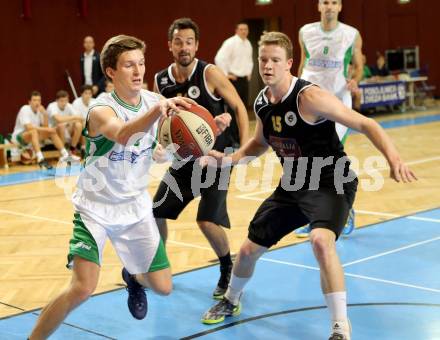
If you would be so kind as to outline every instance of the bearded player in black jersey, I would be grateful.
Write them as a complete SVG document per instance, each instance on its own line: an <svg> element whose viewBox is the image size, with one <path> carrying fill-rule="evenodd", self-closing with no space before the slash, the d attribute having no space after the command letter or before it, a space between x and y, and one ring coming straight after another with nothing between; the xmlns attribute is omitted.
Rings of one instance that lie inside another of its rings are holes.
<svg viewBox="0 0 440 340"><path fill-rule="evenodd" d="M211 162L236 164L246 156L261 156L271 145L283 165L283 175L278 186L270 197L263 202L250 223L248 237L243 244L235 262L229 286L222 300L203 315L202 322L212 324L222 322L226 316L234 316L240 313L240 296L245 285L251 278L258 258L287 234L309 222L312 229L310 236L312 248L320 268L321 286L331 317L331 340L351 340L351 329L347 315L347 309L344 273L337 254L335 242L340 234L355 197L357 182L356 176L349 168L350 163L335 131L335 121L366 135L389 162L391 178L398 182L411 182L417 178L401 160L398 152L389 137L377 123L344 106L334 95L306 81L293 77L290 72L292 64L292 43L284 33L270 32L263 35L259 44L259 73L266 86L256 99L254 108L257 118L255 134L247 143L229 157L212 150Z"/></svg>
<svg viewBox="0 0 440 340"><path fill-rule="evenodd" d="M160 230L161 235L165 242L167 235L167 228L166 219L176 219L180 213L197 195L201 196L197 214L197 224L209 242L219 259L220 263L220 278L213 293L213 297L221 300L228 285L232 268L229 244L226 233L222 227L230 228L230 223L226 207L226 199L229 180L229 176L222 177L221 172L216 169L201 169L198 163L193 161L185 162L178 162L174 161L159 186L154 198L153 212ZM226 103L233 109L236 115L242 146L248 137L248 118L246 109L234 87L221 70L215 66L195 58L199 42L199 29L196 23L188 18L180 18L175 20L168 29L168 46L173 55L174 63L156 74L154 86L155 91L167 98L179 96L189 97L207 109L214 116L218 116L224 113ZM217 137L213 148L224 153L226 147L232 147L232 139L228 138L228 128L226 131ZM199 180L193 181L196 176ZM211 174L213 178L207 179Z"/></svg>

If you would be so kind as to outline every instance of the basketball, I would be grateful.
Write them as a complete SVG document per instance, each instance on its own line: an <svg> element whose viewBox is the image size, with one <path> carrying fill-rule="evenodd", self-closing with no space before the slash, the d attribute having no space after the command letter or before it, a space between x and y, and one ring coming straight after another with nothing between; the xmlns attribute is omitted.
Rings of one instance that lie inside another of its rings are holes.
<svg viewBox="0 0 440 340"><path fill-rule="evenodd" d="M34 157L34 153L32 149L23 149L20 155L20 160L22 164L27 165L32 164L33 162Z"/></svg>
<svg viewBox="0 0 440 340"><path fill-rule="evenodd" d="M218 129L213 117L209 111L202 106L193 104L188 111L182 110L178 114L168 117L161 122L159 128L159 141L162 146L166 147L171 144L175 144L176 148L174 155L179 159L184 159L191 157L190 159L195 159L207 154L212 148L215 142Z"/></svg>

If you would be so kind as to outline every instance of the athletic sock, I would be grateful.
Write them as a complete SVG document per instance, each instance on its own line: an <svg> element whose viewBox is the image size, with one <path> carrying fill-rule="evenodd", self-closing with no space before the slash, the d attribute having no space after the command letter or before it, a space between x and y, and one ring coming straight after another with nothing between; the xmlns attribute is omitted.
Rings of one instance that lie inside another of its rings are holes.
<svg viewBox="0 0 440 340"><path fill-rule="evenodd" d="M347 305L346 292L342 291L343 292L336 292L325 294L325 298L327 306L329 310L332 322L339 322L343 323L343 329L348 329Z"/></svg>
<svg viewBox="0 0 440 340"><path fill-rule="evenodd" d="M60 150L60 153L62 157L66 157L69 156L69 155L66 149L64 148Z"/></svg>
<svg viewBox="0 0 440 340"><path fill-rule="evenodd" d="M221 257L219 257L220 265L222 267L227 267L233 264L231 259L230 252L227 253L227 254Z"/></svg>
<svg viewBox="0 0 440 340"><path fill-rule="evenodd" d="M44 160L44 157L41 151L40 151L36 153L37 162L42 162L40 161Z"/></svg>
<svg viewBox="0 0 440 340"><path fill-rule="evenodd" d="M244 287L250 279L251 277L244 278L238 277L236 276L232 273L230 282L227 290L224 296L234 305L238 305L242 291Z"/></svg>

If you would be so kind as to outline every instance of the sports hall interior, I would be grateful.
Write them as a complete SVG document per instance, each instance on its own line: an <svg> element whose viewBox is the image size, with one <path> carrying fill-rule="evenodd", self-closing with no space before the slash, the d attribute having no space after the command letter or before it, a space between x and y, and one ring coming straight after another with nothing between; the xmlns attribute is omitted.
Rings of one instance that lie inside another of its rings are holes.
<svg viewBox="0 0 440 340"><path fill-rule="evenodd" d="M304 23L319 21L316 1L290 0L257 1L253 0L166 0L158 2L137 0L77 1L21 0L3 2L0 36L1 56L5 68L1 83L1 97L0 133L5 136L12 131L17 113L21 105L26 104L31 90L41 91L44 106L54 100L56 91L63 89L73 95L65 74L67 69L78 89L80 84L79 56L82 52L82 37L93 35L98 51L109 37L122 33L138 37L146 42L146 80L151 90L154 73L166 67L173 61L167 46L167 28L173 20L180 17L190 17L199 24L201 34L197 58L213 63L216 52L226 38L233 35L235 24L243 19L249 23L249 38L254 48L255 63L250 88L249 118L251 135L255 126L252 101L263 85L258 75L256 56L258 38L263 31L280 30L292 39L294 50L292 73L296 75L300 54L298 43L298 30ZM420 242L437 242L430 255L438 260L425 270L432 278L430 288L435 306L431 333L419 339L440 339L439 297L440 291L439 243L440 203L440 50L436 18L440 5L436 0L345 0L339 20L357 28L362 35L364 52L369 64L374 64L378 52L405 47L418 46L419 68L427 79L414 84L414 106L401 106L372 108L362 112L378 121L392 138L404 159L417 175L419 181L408 184L396 183L388 177L389 170L383 162L368 165L365 161L372 156L381 156L365 136L352 131L344 147L348 155L358 160L358 174L366 189L359 187L354 207L357 212L354 236L342 239L343 246L355 247L365 241L360 232L374 228L375 234L369 235L379 244L386 239L399 239L399 225L389 234L385 223L433 211L434 215L427 217L434 226L429 235L420 238ZM55 295L68 285L71 272L65 267L68 243L72 233L73 208L70 199L79 170L70 168L71 173L55 178L41 174L37 165L23 165L18 162L8 162L10 167L0 169L0 339L17 339L9 333L7 320L31 312L37 312ZM236 253L246 236L249 223L262 201L278 183L281 167L270 149L260 160L234 169L228 196L228 207L232 228L227 231L232 252ZM195 222L198 201L196 198L176 221L170 221L167 249L173 273L180 276L217 264L215 255ZM97 294L122 290L121 264L109 243L105 250ZM305 245L308 241L291 234L277 244L276 249L303 246L304 252L312 252ZM168 164L153 165L153 171L148 190L153 196ZM374 178L373 173L383 175L384 183L380 189L370 190L368 186ZM417 219L411 219L413 235L424 235L424 224ZM423 255L414 254L415 259L423 263ZM275 331L262 338L278 337ZM295 291L300 280L290 285ZM118 302L125 309L125 297ZM418 303L417 297L411 297L411 302ZM206 299L203 310L211 304ZM384 247L379 253L386 253L388 248ZM244 332L234 336L246 337Z"/></svg>

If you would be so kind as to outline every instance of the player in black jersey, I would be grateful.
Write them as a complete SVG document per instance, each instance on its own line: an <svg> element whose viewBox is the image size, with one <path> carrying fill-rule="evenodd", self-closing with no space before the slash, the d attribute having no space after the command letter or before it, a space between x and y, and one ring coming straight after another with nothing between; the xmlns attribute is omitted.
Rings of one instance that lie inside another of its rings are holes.
<svg viewBox="0 0 440 340"><path fill-rule="evenodd" d="M200 168L197 162L191 161L183 165L176 162L169 168L155 195L153 211L163 239L167 238L167 230L166 219L176 219L180 213L195 196L194 192L200 192L201 198L197 215L197 224L213 248L220 261L220 278L213 294L214 298L221 299L228 286L232 265L229 244L226 234L222 227L230 228L230 223L226 207L226 200L229 178L222 178L217 168L212 172ZM221 70L215 66L195 58L199 41L199 30L197 24L188 18L175 19L168 30L168 46L174 57L174 63L155 75L155 90L165 97L186 96L208 109L213 116L224 114L226 102L236 113L240 136L240 141L243 145L248 136L248 119L245 107L233 86ZM200 169L202 183L207 183L207 173L215 174L214 183L210 186L197 189L192 184L193 167ZM232 146L227 130L217 138L213 149L224 152L227 147ZM175 183L178 188L173 188L171 183Z"/></svg>
<svg viewBox="0 0 440 340"><path fill-rule="evenodd" d="M213 324L223 321L226 316L238 315L241 309L239 299L245 285L252 276L257 259L268 249L289 233L307 223L311 225L311 245L320 267L321 285L332 319L332 334L329 339L350 339L351 333L347 312L344 273L337 254L335 242L340 234L355 196L357 181L355 174L349 170L349 163L335 130L335 121L365 134L388 161L391 171L390 176L398 182L409 182L417 178L402 161L396 149L384 130L373 120L365 117L343 105L334 95L306 81L293 77L290 72L292 64L292 43L284 33L270 32L263 35L259 44L259 73L266 86L255 100L257 120L255 134L247 143L228 158L216 151L211 152L215 162L230 162L235 165L246 156L260 156L271 146L283 164L283 176L273 194L263 202L250 223L248 237L243 244L235 262L229 286L223 300L207 311L202 318L202 323Z"/></svg>

